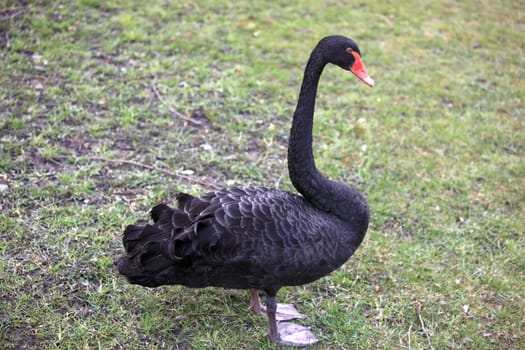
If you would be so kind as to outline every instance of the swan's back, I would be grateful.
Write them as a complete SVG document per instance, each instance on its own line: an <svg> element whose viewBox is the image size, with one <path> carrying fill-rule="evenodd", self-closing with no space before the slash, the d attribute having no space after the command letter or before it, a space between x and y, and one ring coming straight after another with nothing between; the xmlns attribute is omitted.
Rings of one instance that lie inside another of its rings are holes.
<svg viewBox="0 0 525 350"><path fill-rule="evenodd" d="M279 288L286 285L300 285L316 280L341 266L353 253L360 243L353 240L360 233L352 232L352 227L336 217L314 207L301 196L279 190L257 187L233 187L195 197L187 194L178 194L175 209L161 204L152 210L153 225L142 227L132 225L127 228L123 239L127 254L117 262L119 271L133 283L149 286L168 284L180 284L192 287L214 286L228 288Z"/></svg>

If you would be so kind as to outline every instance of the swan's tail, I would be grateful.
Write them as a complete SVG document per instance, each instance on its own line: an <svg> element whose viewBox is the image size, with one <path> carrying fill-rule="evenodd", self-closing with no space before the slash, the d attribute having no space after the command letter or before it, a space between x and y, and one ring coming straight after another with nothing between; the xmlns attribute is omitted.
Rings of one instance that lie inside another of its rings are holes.
<svg viewBox="0 0 525 350"><path fill-rule="evenodd" d="M126 277L130 283L151 287L170 284L180 284L190 286L202 286L209 282L206 280L207 267L201 268L198 262L215 247L220 238L213 224L215 211L221 208L220 203L212 205L207 201L180 192L177 196L177 206L173 209L164 204L159 204L152 209L151 217L154 223L143 226L131 225L124 230L123 243L126 254L116 259L115 264L120 274Z"/></svg>
<svg viewBox="0 0 525 350"><path fill-rule="evenodd" d="M171 210L168 206L161 204L152 209L151 214L154 224L142 226L130 225L125 229L123 237L123 243L126 254L116 259L115 264L120 274L126 277L130 283L150 287L156 287L166 283L166 279L162 278L173 269L173 261L161 253L162 242L170 235L161 231L158 224L159 219L162 213L166 210Z"/></svg>

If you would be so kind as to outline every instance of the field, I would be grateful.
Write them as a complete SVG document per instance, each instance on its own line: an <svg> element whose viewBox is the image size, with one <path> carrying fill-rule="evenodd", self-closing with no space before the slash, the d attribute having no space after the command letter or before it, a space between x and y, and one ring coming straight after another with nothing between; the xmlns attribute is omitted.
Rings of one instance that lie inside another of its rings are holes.
<svg viewBox="0 0 525 350"><path fill-rule="evenodd" d="M344 71L328 66L320 83L313 140L317 165L327 177L354 185L366 195L373 215L369 232L358 252L338 271L310 285L282 288L277 300L293 303L308 317L300 322L311 327L320 340L317 349L525 349L525 3L521 1L348 1L248 2L140 0L0 1L0 349L277 349L265 336L267 321L247 312L249 292L208 288L198 290L175 286L150 289L130 285L114 270L113 259L122 253L121 234L127 224L147 221L149 209L160 201L170 203L178 191L196 194L227 186L245 184L269 186L294 191L287 177L286 152L289 129L306 59L318 40L327 34L344 34L359 43L365 64L376 85L372 90Z"/></svg>

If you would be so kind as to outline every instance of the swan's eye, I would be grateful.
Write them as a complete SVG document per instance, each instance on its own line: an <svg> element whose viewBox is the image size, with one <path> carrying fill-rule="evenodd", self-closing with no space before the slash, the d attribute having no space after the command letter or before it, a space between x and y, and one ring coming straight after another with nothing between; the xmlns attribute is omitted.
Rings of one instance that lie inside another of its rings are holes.
<svg viewBox="0 0 525 350"><path fill-rule="evenodd" d="M351 48L349 46L346 50L346 51L348 54L352 54L353 51L355 51Z"/></svg>

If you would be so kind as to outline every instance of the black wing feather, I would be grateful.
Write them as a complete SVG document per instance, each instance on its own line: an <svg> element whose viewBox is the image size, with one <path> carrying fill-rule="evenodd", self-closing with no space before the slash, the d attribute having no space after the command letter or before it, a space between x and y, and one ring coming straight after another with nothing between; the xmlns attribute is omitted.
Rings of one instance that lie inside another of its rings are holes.
<svg viewBox="0 0 525 350"><path fill-rule="evenodd" d="M255 187L233 187L195 197L184 193L178 194L175 209L163 204L154 207L151 214L155 224L142 227L130 226L125 230L124 243L128 255L116 263L124 266L121 271L127 271L132 264L137 269L142 268L145 276L137 278L139 274L134 270L132 283L154 286L164 284L183 284L189 286L219 286L231 288L262 288L266 285L277 286L307 283L325 275L346 261L353 251L341 252L341 246L348 246L335 239L341 227L333 217L325 216L299 196L284 191ZM330 266L319 267L321 261L333 261Z"/></svg>

